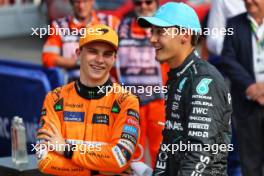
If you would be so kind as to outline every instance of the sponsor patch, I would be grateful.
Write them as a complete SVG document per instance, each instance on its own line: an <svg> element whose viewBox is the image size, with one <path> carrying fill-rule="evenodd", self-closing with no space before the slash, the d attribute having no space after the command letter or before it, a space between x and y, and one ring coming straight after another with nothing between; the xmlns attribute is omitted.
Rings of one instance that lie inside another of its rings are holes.
<svg viewBox="0 0 264 176"><path fill-rule="evenodd" d="M53 99L54 102L58 102L60 98L61 91L61 87L59 87L55 89L51 92L51 95Z"/></svg>
<svg viewBox="0 0 264 176"><path fill-rule="evenodd" d="M203 78L199 83L196 88L196 92L200 95L206 95L209 91L209 85L212 81L212 79L207 78Z"/></svg>
<svg viewBox="0 0 264 176"><path fill-rule="evenodd" d="M182 91L184 86L187 79L187 77L184 77L179 84L179 86L177 90L179 92L181 92Z"/></svg>
<svg viewBox="0 0 264 176"><path fill-rule="evenodd" d="M54 108L54 109L57 113L57 111L62 111L63 109L63 99L60 99L59 101L55 103Z"/></svg>
<svg viewBox="0 0 264 176"><path fill-rule="evenodd" d="M139 127L139 123L138 120L132 117L128 117L126 121L127 124L130 125L134 126L138 128Z"/></svg>
<svg viewBox="0 0 264 176"><path fill-rule="evenodd" d="M120 108L117 102L118 101L114 101L111 112L115 113L119 113L121 109Z"/></svg>
<svg viewBox="0 0 264 176"><path fill-rule="evenodd" d="M170 130L174 130L183 131L183 129L182 124L176 121L174 121L166 120L165 125L165 129Z"/></svg>
<svg viewBox="0 0 264 176"><path fill-rule="evenodd" d="M198 137L207 138L209 137L208 132L202 131L189 131L188 134L188 136L194 136Z"/></svg>
<svg viewBox="0 0 264 176"><path fill-rule="evenodd" d="M194 95L192 95L192 98L197 99L203 99L208 100L212 100L212 97L210 96Z"/></svg>
<svg viewBox="0 0 264 176"><path fill-rule="evenodd" d="M110 109L110 107L102 106L98 105L100 106L95 107L97 108L102 109Z"/></svg>
<svg viewBox="0 0 264 176"><path fill-rule="evenodd" d="M127 149L123 146L121 144L117 144L117 145L120 149L123 155L126 159L126 161L129 161L131 157L131 155Z"/></svg>
<svg viewBox="0 0 264 176"><path fill-rule="evenodd" d="M198 121L211 122L212 121L211 118L199 116L190 116L190 118L189 116L190 120Z"/></svg>
<svg viewBox="0 0 264 176"><path fill-rule="evenodd" d="M44 126L45 122L44 118L43 120L42 118L39 123L39 127L37 128L42 128Z"/></svg>
<svg viewBox="0 0 264 176"><path fill-rule="evenodd" d="M195 167L195 169L192 173L191 175L205 175L203 174L204 172L204 171L209 163L210 163L210 158L211 157L207 156L200 155L200 161L198 162L197 163Z"/></svg>
<svg viewBox="0 0 264 176"><path fill-rule="evenodd" d="M121 135L122 140L123 139L126 139L133 143L135 146L137 141L135 137L130 134L126 133L123 132Z"/></svg>
<svg viewBox="0 0 264 176"><path fill-rule="evenodd" d="M167 152L165 152L161 149L159 153L157 155L157 159L155 169L153 175L164 175L165 172L167 167L167 162L168 156Z"/></svg>
<svg viewBox="0 0 264 176"><path fill-rule="evenodd" d="M41 115L42 116L46 116L47 112L45 108L43 110L42 108Z"/></svg>
<svg viewBox="0 0 264 176"><path fill-rule="evenodd" d="M231 95L232 94L228 93L228 103L231 104L232 98L231 99Z"/></svg>
<svg viewBox="0 0 264 176"><path fill-rule="evenodd" d="M122 153L122 152L118 146L114 146L112 149L112 152L119 166L122 167L126 165L126 160Z"/></svg>
<svg viewBox="0 0 264 176"><path fill-rule="evenodd" d="M120 139L118 143L125 147L130 153L134 153L135 149L135 147L133 143L129 141L124 139Z"/></svg>
<svg viewBox="0 0 264 176"><path fill-rule="evenodd" d="M71 103L67 103L66 102L65 107L76 108L83 108L83 104L77 104Z"/></svg>
<svg viewBox="0 0 264 176"><path fill-rule="evenodd" d="M209 129L209 125L208 124L194 123L189 123L188 126L188 128L194 129L198 129L207 130Z"/></svg>
<svg viewBox="0 0 264 176"><path fill-rule="evenodd" d="M37 162L39 163L39 167L41 171L42 170L47 167L52 160L51 156L50 156L46 154L40 154L42 155L39 157L38 155L37 158ZM40 159L40 157L41 157L43 158ZM47 150L46 153L48 153Z"/></svg>
<svg viewBox="0 0 264 176"><path fill-rule="evenodd" d="M207 108L193 107L193 111L192 109L193 114L198 114L207 115L208 113L208 108Z"/></svg>
<svg viewBox="0 0 264 176"><path fill-rule="evenodd" d="M64 121L77 122L84 122L84 112L76 112L64 111L63 113L64 117Z"/></svg>
<svg viewBox="0 0 264 176"><path fill-rule="evenodd" d="M126 125L123 127L123 131L122 132L130 134L136 137L137 139L138 135L138 129L136 127L128 125Z"/></svg>
<svg viewBox="0 0 264 176"><path fill-rule="evenodd" d="M92 123L95 124L104 124L109 125L109 116L106 114L94 114L92 119Z"/></svg>
<svg viewBox="0 0 264 176"><path fill-rule="evenodd" d="M127 114L129 116L135 117L139 122L139 116L138 112L132 109L128 109Z"/></svg>

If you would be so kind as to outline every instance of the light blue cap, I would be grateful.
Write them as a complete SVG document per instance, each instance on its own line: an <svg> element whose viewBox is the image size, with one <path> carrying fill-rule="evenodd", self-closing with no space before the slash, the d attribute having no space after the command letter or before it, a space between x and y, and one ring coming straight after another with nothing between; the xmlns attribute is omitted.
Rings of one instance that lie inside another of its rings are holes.
<svg viewBox="0 0 264 176"><path fill-rule="evenodd" d="M177 26L193 30L194 31L199 33L201 31L201 27L198 16L197 15L193 8L184 3L168 2L160 7L152 17L139 17L138 20L138 24L142 27L151 27L152 25L160 27L168 27Z"/></svg>

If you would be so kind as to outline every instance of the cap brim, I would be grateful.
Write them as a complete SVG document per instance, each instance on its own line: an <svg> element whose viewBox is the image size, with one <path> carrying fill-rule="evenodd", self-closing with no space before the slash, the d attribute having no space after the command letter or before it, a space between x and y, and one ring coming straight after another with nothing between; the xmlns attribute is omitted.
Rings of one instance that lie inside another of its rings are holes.
<svg viewBox="0 0 264 176"><path fill-rule="evenodd" d="M97 39L89 41L82 45L83 46L87 44L89 44L95 42L101 42L106 43L110 45L116 50L118 50L118 46L111 42L107 40L101 39Z"/></svg>
<svg viewBox="0 0 264 176"><path fill-rule="evenodd" d="M140 26L144 28L150 27L152 26L165 27L169 27L174 26L174 25L165 21L160 19L161 18L153 17L139 17L138 20L139 27Z"/></svg>

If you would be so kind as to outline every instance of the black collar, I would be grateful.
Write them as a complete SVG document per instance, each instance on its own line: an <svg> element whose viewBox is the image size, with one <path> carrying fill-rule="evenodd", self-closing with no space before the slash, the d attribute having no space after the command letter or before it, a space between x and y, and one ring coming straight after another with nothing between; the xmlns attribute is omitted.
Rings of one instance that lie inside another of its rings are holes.
<svg viewBox="0 0 264 176"><path fill-rule="evenodd" d="M195 50L191 52L186 58L183 63L183 64L176 68L172 69L170 69L170 71L168 73L168 79L174 79L180 77L195 61L198 57L197 56L195 53L196 52Z"/></svg>
<svg viewBox="0 0 264 176"><path fill-rule="evenodd" d="M79 95L84 98L87 99L99 99L103 97L107 94L107 90L112 90L109 88L111 88L113 84L111 80L109 78L104 84L96 87L88 87L81 83L80 80L76 80L75 83L75 89L78 94Z"/></svg>

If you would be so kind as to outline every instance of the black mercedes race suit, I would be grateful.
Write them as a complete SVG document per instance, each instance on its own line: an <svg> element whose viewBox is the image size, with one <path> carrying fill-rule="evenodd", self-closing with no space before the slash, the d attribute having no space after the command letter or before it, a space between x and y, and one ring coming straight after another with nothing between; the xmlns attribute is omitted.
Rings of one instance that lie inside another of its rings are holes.
<svg viewBox="0 0 264 176"><path fill-rule="evenodd" d="M163 140L158 154L154 171L154 175L175 176L211 176L226 175L227 161L228 152L234 148L230 143L231 135L230 121L232 111L231 100L231 96L222 76L215 68L207 62L197 57L194 51L188 56L180 67L171 70L168 74L169 78L167 83L168 89L166 96L166 120L165 127L163 131Z"/></svg>

